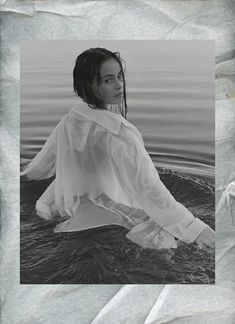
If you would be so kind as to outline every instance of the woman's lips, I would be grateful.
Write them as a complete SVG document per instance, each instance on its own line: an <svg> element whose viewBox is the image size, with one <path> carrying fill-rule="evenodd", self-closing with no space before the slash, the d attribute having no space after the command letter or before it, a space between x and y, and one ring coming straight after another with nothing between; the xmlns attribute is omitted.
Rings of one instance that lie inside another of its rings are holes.
<svg viewBox="0 0 235 324"><path fill-rule="evenodd" d="M115 97L119 97L123 96L123 93L120 93L114 96Z"/></svg>

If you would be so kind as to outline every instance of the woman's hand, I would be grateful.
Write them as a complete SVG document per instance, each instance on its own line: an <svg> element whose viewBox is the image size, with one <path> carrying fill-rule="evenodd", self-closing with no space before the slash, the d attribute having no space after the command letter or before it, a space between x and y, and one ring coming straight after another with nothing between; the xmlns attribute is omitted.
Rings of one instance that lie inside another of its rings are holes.
<svg viewBox="0 0 235 324"><path fill-rule="evenodd" d="M212 248L215 246L215 231L209 227L207 227L202 231L195 241L199 246L201 248L205 245Z"/></svg>

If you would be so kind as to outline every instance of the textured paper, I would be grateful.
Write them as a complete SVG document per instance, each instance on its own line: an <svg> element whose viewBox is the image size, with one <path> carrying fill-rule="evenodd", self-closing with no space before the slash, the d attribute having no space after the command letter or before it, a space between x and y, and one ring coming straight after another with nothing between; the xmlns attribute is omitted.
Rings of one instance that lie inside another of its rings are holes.
<svg viewBox="0 0 235 324"><path fill-rule="evenodd" d="M2 254L1 258L2 270L1 278L2 294L2 323L44 323L95 323L136 323L235 323L234 305L235 295L234 275L235 271L235 230L234 200L232 184L235 180L235 81L234 70L235 48L233 31L235 30L235 2L231 0L207 1L130 1L126 0L86 1L7 1L0 1L2 14L1 21L1 150L1 161L0 178L2 227L1 240ZM47 285L19 285L19 116L20 82L19 77L20 41L35 39L185 39L209 39L215 41L216 71L216 187L216 205L222 207L217 211L216 230L216 286L170 285L71 285L67 286Z"/></svg>

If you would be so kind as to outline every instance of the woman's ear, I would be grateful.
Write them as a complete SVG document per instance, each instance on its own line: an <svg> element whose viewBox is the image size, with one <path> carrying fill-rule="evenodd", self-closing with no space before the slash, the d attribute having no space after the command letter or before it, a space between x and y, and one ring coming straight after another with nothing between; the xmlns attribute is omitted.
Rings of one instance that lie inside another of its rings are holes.
<svg viewBox="0 0 235 324"><path fill-rule="evenodd" d="M100 99L100 94L99 89L96 82L93 82L92 87L92 91L95 97L98 97L96 98Z"/></svg>
<svg viewBox="0 0 235 324"><path fill-rule="evenodd" d="M96 98L97 97L99 99L101 99L99 88L96 86L93 87L93 92Z"/></svg>

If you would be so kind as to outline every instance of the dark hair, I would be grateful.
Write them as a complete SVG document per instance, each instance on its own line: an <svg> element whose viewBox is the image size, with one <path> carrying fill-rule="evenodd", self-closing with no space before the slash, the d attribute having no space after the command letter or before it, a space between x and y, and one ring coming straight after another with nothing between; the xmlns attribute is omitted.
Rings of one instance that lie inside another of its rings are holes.
<svg viewBox="0 0 235 324"><path fill-rule="evenodd" d="M93 84L95 80L99 86L101 81L100 72L101 64L108 60L112 58L116 60L120 66L123 78L124 102L124 107L122 106L120 112L125 119L128 109L126 101L126 91L124 71L122 64L122 60L119 52L112 52L104 48L97 48L91 48L83 52L78 56L76 60L75 65L73 72L73 82L74 92L93 109L106 109L105 105L99 98L94 95Z"/></svg>

